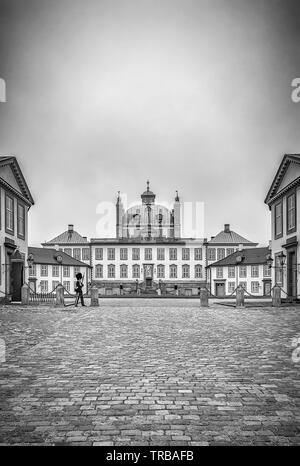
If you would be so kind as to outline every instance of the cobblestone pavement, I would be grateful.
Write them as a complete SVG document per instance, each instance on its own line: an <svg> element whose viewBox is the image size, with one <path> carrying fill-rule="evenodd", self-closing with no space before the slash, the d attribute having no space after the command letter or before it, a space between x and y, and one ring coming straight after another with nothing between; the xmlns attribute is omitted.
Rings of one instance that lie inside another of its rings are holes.
<svg viewBox="0 0 300 466"><path fill-rule="evenodd" d="M4 338L7 345L6 362L0 365L0 444L141 445L289 445L300 444L300 363L292 360L292 339L300 336L300 308L255 308L240 310L215 305L208 309L200 309L198 300L156 300L102 299L100 308L27 308L7 306L0 308L0 337Z"/></svg>

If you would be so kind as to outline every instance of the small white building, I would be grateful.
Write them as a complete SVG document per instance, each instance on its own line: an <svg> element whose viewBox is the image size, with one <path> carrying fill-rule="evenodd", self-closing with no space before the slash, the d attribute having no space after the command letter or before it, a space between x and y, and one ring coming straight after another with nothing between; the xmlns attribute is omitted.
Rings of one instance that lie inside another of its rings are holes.
<svg viewBox="0 0 300 466"><path fill-rule="evenodd" d="M284 155L265 200L271 212L271 230L272 238L271 243L273 264L272 265L272 281L282 287L282 298L288 298L288 300L294 300L300 297L300 279L299 281L300 267L299 261L300 255L300 154Z"/></svg>
<svg viewBox="0 0 300 466"><path fill-rule="evenodd" d="M34 202L24 177L15 156L0 156L0 262L1 266L0 275L0 300L21 301L21 287L27 279L28 272L27 261L28 235L28 212Z"/></svg>
<svg viewBox="0 0 300 466"><path fill-rule="evenodd" d="M29 285L33 292L40 293L50 293L61 283L68 292L73 294L75 291L76 274L80 272L83 276L84 287L82 291L86 292L88 288L88 284L91 279L91 267L83 262L73 258L64 252L56 250L57 249L29 247L28 250L28 255L30 260L29 277Z"/></svg>
<svg viewBox="0 0 300 466"><path fill-rule="evenodd" d="M234 295L237 286L241 285L250 294L259 297L266 296L270 296L272 286L271 281L271 270L268 261L271 251L267 246L262 248L248 248L239 250L225 258L209 265L208 268L208 276L209 288L212 294L219 297L224 297Z"/></svg>

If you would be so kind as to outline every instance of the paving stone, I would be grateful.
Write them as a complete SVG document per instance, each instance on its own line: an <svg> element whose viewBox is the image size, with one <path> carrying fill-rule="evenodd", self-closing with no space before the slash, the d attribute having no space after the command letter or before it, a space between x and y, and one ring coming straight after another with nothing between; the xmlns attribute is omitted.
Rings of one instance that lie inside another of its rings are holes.
<svg viewBox="0 0 300 466"><path fill-rule="evenodd" d="M0 365L0 445L97 445L101 446L156 445L166 446L227 445L300 445L300 390L299 364L292 362L292 339L300 336L299 308L247 308L238 312L234 309L217 305L200 311L196 300L107 299L102 298L101 309L78 308L75 312L45 306L35 307L0 306L0 337L6 340L6 362Z"/></svg>

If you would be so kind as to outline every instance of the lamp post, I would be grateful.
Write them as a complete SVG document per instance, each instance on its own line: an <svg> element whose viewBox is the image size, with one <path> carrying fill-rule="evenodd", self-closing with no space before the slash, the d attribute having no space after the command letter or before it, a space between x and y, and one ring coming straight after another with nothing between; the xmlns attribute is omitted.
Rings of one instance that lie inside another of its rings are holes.
<svg viewBox="0 0 300 466"><path fill-rule="evenodd" d="M28 256L27 261L28 266L27 266L29 272L32 269L34 262L34 256L31 252ZM24 281L25 283L26 276L25 274L25 270L24 271ZM28 276L29 274L29 273L28 271ZM23 268L25 269L25 267Z"/></svg>
<svg viewBox="0 0 300 466"><path fill-rule="evenodd" d="M272 265L274 260L271 256L271 254L270 253L267 257L267 264L269 268L274 268L275 270L275 284L277 284L276 268L277 269L279 269L281 273L282 283L283 281L283 269L285 265L286 259L286 255L285 255L282 250L276 257L278 259L280 266L274 265L274 266Z"/></svg>
<svg viewBox="0 0 300 466"><path fill-rule="evenodd" d="M60 276L60 280L62 285L62 261L63 259L61 255L59 253L56 257L56 259L60 266L60 272L61 270Z"/></svg>

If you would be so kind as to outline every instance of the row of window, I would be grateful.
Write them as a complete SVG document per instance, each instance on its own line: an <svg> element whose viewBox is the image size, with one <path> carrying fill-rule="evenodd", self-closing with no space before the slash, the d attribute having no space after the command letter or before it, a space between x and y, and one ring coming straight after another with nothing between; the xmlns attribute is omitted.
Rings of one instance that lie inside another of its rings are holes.
<svg viewBox="0 0 300 466"><path fill-rule="evenodd" d="M259 267L258 265L255 265L251 266L251 277L254 278L258 278L259 276ZM247 276L247 266L239 266L238 269L239 272L238 275L241 278L246 278ZM228 269L228 277L231 278L235 278L236 276L236 267L234 266L229 266ZM263 276L266 277L270 277L271 275L271 268L269 268L269 266L265 264L263 267ZM219 278L223 278L224 268L225 267L217 267L216 270L216 277Z"/></svg>
<svg viewBox="0 0 300 466"><path fill-rule="evenodd" d="M61 282L57 281L52 281L52 286L50 290L48 280L41 280L39 290L36 291L40 292L45 293L54 291L59 284ZM74 281L74 290L71 290L71 282L69 281L63 281L63 285L66 290L70 292L72 292L75 290L76 286L76 281ZM34 286L32 285L31 285L32 287Z"/></svg>
<svg viewBox="0 0 300 466"><path fill-rule="evenodd" d="M296 191L286 196L286 232L288 234L292 233L296 231ZM274 211L274 234L275 240L283 236L283 230L284 226L283 217L283 201L282 199L277 203L275 204Z"/></svg>
<svg viewBox="0 0 300 466"><path fill-rule="evenodd" d="M65 253L77 260L89 261L90 259L90 248L64 248L63 251Z"/></svg>
<svg viewBox="0 0 300 466"><path fill-rule="evenodd" d="M259 293L261 285L260 284L258 281L252 281L251 284L251 293ZM234 282L228 282L228 293L230 294L234 292L236 288L236 283ZM246 291L247 289L247 283L245 282L239 282L239 285L243 287Z"/></svg>
<svg viewBox="0 0 300 466"><path fill-rule="evenodd" d="M8 234L15 235L15 204L14 199L10 194L5 193L5 230ZM26 211L25 205L18 201L17 202L17 236L22 239L25 239L25 219ZM1 229L1 223L0 226Z"/></svg>
<svg viewBox="0 0 300 466"><path fill-rule="evenodd" d="M59 277L60 275L60 266L56 265L51 266L45 265L40 265L40 275L43 277L48 277L49 275L49 269L51 269L52 273L51 275L54 277ZM70 273L71 267L69 266L63 266L62 273L64 278L65 277L70 277ZM36 276L37 274L37 266L38 265L34 264L29 268L29 276ZM76 274L80 272L80 267L76 266L73 267L73 274L75 278Z"/></svg>
<svg viewBox="0 0 300 466"><path fill-rule="evenodd" d="M190 248L182 248L181 255L182 260L190 260L191 255ZM107 248L107 260L116 260L116 252L115 248ZM153 260L153 252L152 248L144 248L144 260ZM157 248L157 252L156 257L157 260L165 260L166 255L165 248ZM120 248L120 254L119 256L120 260L128 260L128 248ZM95 260L103 260L103 248L95 248ZM132 260L140 260L140 248L132 248ZM177 260L177 248L169 248L169 260ZM194 248L194 260L202 260L202 248Z"/></svg>
<svg viewBox="0 0 300 466"><path fill-rule="evenodd" d="M116 278L116 267L113 263L107 266L107 274L108 278ZM178 266L173 264L169 266L169 278L177 278L178 274ZM141 269L140 265L136 264L132 266L132 278L140 278L141 273ZM165 273L166 267L162 264L157 265L157 278L165 278ZM125 263L120 266L120 278L128 278L128 267ZM103 278L103 265L99 264L95 268L95 278L98 279ZM182 266L182 278L190 278L190 266L186 264ZM195 267L195 278L201 279L203 277L202 266L198 263Z"/></svg>
<svg viewBox="0 0 300 466"><path fill-rule="evenodd" d="M235 248L208 248L208 260L210 261L214 261L223 259L229 255L234 253L234 252L238 250L238 248L234 249Z"/></svg>

